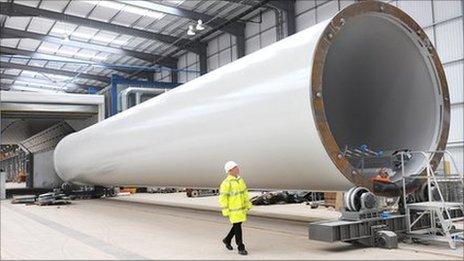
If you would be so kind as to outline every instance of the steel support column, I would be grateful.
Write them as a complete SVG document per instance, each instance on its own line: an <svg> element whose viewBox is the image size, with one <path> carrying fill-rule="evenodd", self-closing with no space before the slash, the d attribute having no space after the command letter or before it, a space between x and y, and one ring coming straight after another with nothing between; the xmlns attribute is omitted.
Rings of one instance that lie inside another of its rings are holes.
<svg viewBox="0 0 464 261"><path fill-rule="evenodd" d="M33 188L33 167L33 155L32 153L28 153L27 155L26 153L26 161L25 172L27 176L26 179L26 187L29 188Z"/></svg>
<svg viewBox="0 0 464 261"><path fill-rule="evenodd" d="M296 34L296 14L295 1L293 0L288 0L290 1L286 1L288 6L287 11L286 9L287 19L286 23L287 27L287 35L289 36L294 34L295 32Z"/></svg>
<svg viewBox="0 0 464 261"><path fill-rule="evenodd" d="M208 72L207 63L207 50L206 45L202 45L199 50L200 50L198 56L199 54L200 71L200 75L203 75L207 73Z"/></svg>
<svg viewBox="0 0 464 261"><path fill-rule="evenodd" d="M178 72L176 67L175 69L171 70L171 81L172 83L176 83L177 85L178 81Z"/></svg>
<svg viewBox="0 0 464 261"><path fill-rule="evenodd" d="M246 52L246 46L245 41L246 43L245 34L245 30L244 28L241 32L241 34L235 36L236 38L236 44L237 54L237 58L241 58L241 57L245 56Z"/></svg>
<svg viewBox="0 0 464 261"><path fill-rule="evenodd" d="M296 31L296 17L295 4L295 0L287 0L285 1L270 1L269 0L268 5L281 10L285 12L286 13L287 21L286 20L287 32L288 36L294 34Z"/></svg>

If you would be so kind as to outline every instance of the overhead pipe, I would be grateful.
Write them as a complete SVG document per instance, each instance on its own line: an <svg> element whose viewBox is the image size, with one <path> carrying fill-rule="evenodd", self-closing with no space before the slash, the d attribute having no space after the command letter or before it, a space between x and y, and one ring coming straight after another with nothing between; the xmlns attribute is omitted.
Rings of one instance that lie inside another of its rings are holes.
<svg viewBox="0 0 464 261"><path fill-rule="evenodd" d="M144 94L149 94L158 95L163 93L167 91L167 89L153 88L145 88L133 87L129 87L121 91L121 108L123 112L129 108L128 103L129 105L129 95L134 93L136 96L136 105L141 103L141 96Z"/></svg>
<svg viewBox="0 0 464 261"><path fill-rule="evenodd" d="M193 80L179 87L63 139L55 150L55 167L58 174L64 180L83 184L194 187L216 187L224 177L222 166L228 159L238 162L250 188L269 189L328 191L345 190L355 185L374 190L371 173L361 172L351 158L345 157L344 148L357 148L365 143L371 151L383 151L385 155L399 149L422 150L444 150L448 138L450 115L449 93L443 68L437 53L424 31L410 16L394 6L382 2L364 1L347 7L331 18ZM413 157L406 165L406 172L412 175L424 175L428 162L435 168L442 157L438 154L426 160ZM395 174L392 178L392 186L382 186L374 193L389 196L399 195L401 177ZM413 191L421 185L420 179L406 183L407 191Z"/></svg>

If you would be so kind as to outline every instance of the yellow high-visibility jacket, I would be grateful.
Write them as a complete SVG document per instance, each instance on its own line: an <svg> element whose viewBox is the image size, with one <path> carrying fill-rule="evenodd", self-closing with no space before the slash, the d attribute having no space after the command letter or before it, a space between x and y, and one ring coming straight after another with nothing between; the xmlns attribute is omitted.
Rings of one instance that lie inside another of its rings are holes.
<svg viewBox="0 0 464 261"><path fill-rule="evenodd" d="M240 177L236 178L232 175L228 175L228 177L221 183L220 188L219 203L222 209L223 216L227 216L232 224L246 221L247 217L247 212L251 209L252 205L249 199L248 189L244 180Z"/></svg>

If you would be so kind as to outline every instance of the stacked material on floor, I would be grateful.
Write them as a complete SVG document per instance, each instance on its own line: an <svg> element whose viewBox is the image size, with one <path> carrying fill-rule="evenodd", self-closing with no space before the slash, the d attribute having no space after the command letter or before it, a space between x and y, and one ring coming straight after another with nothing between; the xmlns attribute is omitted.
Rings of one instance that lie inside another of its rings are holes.
<svg viewBox="0 0 464 261"><path fill-rule="evenodd" d="M121 193L128 193L132 194L137 193L137 188L135 187L121 187L120 190Z"/></svg>
<svg viewBox="0 0 464 261"><path fill-rule="evenodd" d="M180 191L179 189L171 187L147 187L147 192L150 193L175 193Z"/></svg>
<svg viewBox="0 0 464 261"><path fill-rule="evenodd" d="M68 197L64 194L56 192L49 192L51 193L47 193L39 195L37 199L36 204L41 206L44 205L59 205L70 204L70 198Z"/></svg>
<svg viewBox="0 0 464 261"><path fill-rule="evenodd" d="M192 198L200 197L215 196L219 194L219 190L217 189L200 189L186 188L186 193L187 197Z"/></svg>
<svg viewBox="0 0 464 261"><path fill-rule="evenodd" d="M301 203L314 201L318 199L323 199L323 193L312 192L304 191L296 191L292 192L286 191L276 191L272 192L265 192L261 195L251 198L252 205L263 205L282 204Z"/></svg>
<svg viewBox="0 0 464 261"><path fill-rule="evenodd" d="M29 204L27 203L31 204L35 202L36 198L36 196L34 195L19 195L17 196L13 196L13 198L11 202L13 204L20 204L22 203Z"/></svg>

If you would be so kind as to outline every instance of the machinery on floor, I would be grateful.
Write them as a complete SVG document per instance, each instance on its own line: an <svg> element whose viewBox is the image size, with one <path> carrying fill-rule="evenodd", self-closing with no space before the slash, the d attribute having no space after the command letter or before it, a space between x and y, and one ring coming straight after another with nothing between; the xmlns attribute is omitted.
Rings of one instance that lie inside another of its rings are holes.
<svg viewBox="0 0 464 261"><path fill-rule="evenodd" d="M442 172L434 170L430 164L426 168L427 176L417 176L404 172L406 168L400 167L403 175L403 187L398 209L393 210L378 203L382 200L364 187L355 187L347 191L344 196L344 207L340 220L316 222L309 225L309 239L330 242L339 241L360 243L369 246L377 246L387 248L396 248L399 238L409 240L438 241L447 242L452 249L456 248L456 244L464 240L463 229L456 229L455 222L463 221L464 213L463 196L464 178L462 173L457 172L457 166L448 151L435 151L433 152L403 152L399 154L401 159L400 165L404 167L404 159L411 157L421 157L425 159L431 158L435 154L446 154L446 158L452 165L456 172L449 173L445 166ZM419 190L412 194L407 192L405 184L409 179L424 180Z"/></svg>
<svg viewBox="0 0 464 261"><path fill-rule="evenodd" d="M301 203L306 202L310 205L316 207L318 203L322 203L324 199L324 193L320 192L296 191L272 191L270 192L264 192L260 195L254 197L250 199L251 203L254 205L263 205L284 204Z"/></svg>

